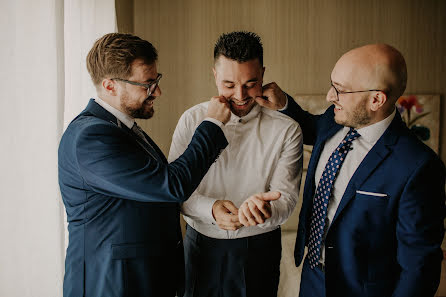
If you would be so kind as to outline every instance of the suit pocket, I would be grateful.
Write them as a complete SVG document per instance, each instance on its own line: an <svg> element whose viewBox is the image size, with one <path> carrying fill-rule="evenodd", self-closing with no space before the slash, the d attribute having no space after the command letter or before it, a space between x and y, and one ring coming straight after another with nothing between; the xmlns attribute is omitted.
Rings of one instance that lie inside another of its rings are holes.
<svg viewBox="0 0 446 297"><path fill-rule="evenodd" d="M372 238L379 239L380 234L382 235L383 229L386 225L389 213L389 196L385 195L386 196L371 195L368 193L364 194L364 192L356 192L355 198L352 202L351 208L354 209L351 220L355 222L355 225L361 233L364 233L364 238Z"/></svg>
<svg viewBox="0 0 446 297"><path fill-rule="evenodd" d="M358 190L356 192L356 198L361 199L374 199L386 201L390 198L389 197L386 193L375 192Z"/></svg>
<svg viewBox="0 0 446 297"><path fill-rule="evenodd" d="M116 276L116 281L123 289L123 296L127 297L142 296L163 296L163 290L168 292L169 296L175 296L175 287L173 286L166 288L168 276L163 266L164 257L161 253L161 247L145 243L137 244L133 243L129 244L112 244L112 258L116 267L119 267Z"/></svg>

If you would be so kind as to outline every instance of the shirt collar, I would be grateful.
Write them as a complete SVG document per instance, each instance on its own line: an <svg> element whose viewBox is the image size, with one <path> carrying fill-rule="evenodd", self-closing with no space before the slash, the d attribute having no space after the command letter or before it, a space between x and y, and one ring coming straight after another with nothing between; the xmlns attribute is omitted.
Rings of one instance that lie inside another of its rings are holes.
<svg viewBox="0 0 446 297"><path fill-rule="evenodd" d="M239 122L243 123L247 122L256 117L257 117L261 110L261 106L260 106L257 104L255 104L251 111L246 115L242 117L239 117L234 114L231 112L230 122L233 123Z"/></svg>
<svg viewBox="0 0 446 297"><path fill-rule="evenodd" d="M374 124L358 129L357 131L361 136L361 138L368 142L372 144L376 143L378 140L384 133L391 123L394 118L396 113L396 108L388 117Z"/></svg>
<svg viewBox="0 0 446 297"><path fill-rule="evenodd" d="M95 97L94 99L96 103L97 103L113 115L120 121L130 129L132 129L133 126L135 122L134 118L133 118L117 109L98 97Z"/></svg>

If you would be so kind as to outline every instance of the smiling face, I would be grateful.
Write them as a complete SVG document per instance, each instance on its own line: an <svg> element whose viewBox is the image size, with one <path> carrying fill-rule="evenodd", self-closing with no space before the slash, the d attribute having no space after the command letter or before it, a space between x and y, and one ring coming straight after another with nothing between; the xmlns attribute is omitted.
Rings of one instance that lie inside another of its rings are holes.
<svg viewBox="0 0 446 297"><path fill-rule="evenodd" d="M118 81L119 87L118 95L120 98L120 109L131 117L135 118L148 119L154 115L153 103L156 98L161 95L161 91L158 85L157 87L150 97L147 97L147 89L141 86L132 85L127 83ZM128 79L130 81L147 84L152 82L158 77L157 68L155 63L149 65L144 63L143 59L136 59L131 66L132 70L131 75Z"/></svg>
<svg viewBox="0 0 446 297"><path fill-rule="evenodd" d="M372 123L372 116L370 104L373 100L374 92L365 92L342 94L336 95L336 90L331 86L327 94L327 101L332 103L335 107L334 111L335 115L334 120L341 125L358 129ZM344 55L336 64L331 75L331 79L334 86L339 92L346 92L371 89L367 83L375 84L370 79L367 67L362 61L357 61L352 55Z"/></svg>
<svg viewBox="0 0 446 297"><path fill-rule="evenodd" d="M407 75L406 65L404 58L398 50L386 44L369 44L349 51L340 58L333 69L331 76L332 83L339 92L353 92L355 93L339 94L337 99L335 88L330 87L326 100L334 104L335 121L339 124L358 129L378 122L389 116L395 109L395 102L403 93L406 87Z"/></svg>
<svg viewBox="0 0 446 297"><path fill-rule="evenodd" d="M231 112L238 116L242 117L248 114L256 104L254 98L257 96L262 96L262 88L264 69L260 64L259 60L255 59L240 63L221 55L216 62L213 70L216 84L219 95L225 97L230 104Z"/></svg>

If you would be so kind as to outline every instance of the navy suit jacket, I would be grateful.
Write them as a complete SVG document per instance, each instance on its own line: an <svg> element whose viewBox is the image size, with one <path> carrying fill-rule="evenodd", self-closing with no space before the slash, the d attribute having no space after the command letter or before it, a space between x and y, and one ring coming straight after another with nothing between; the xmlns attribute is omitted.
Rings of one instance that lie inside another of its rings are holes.
<svg viewBox="0 0 446 297"><path fill-rule="evenodd" d="M439 283L442 255L440 247L444 236L445 194L445 167L435 153L415 137L406 126L397 112L393 121L359 166L349 182L326 236L325 247L326 252L325 269L327 297L334 296L350 297L367 296L424 297L433 296ZM343 127L334 121L333 105L324 114L316 116L301 109L293 99L289 97L289 107L283 112L299 122L304 136L304 143L314 146L308 168L295 248L295 262L298 267L302 260L309 235L313 199L316 189L315 180L315 171L325 142ZM357 191L384 193L387 197L379 197L357 193Z"/></svg>
<svg viewBox="0 0 446 297"><path fill-rule="evenodd" d="M187 150L175 161L168 165L163 154L151 139L145 136L160 157L156 159L150 149L144 144L124 125L92 99L84 111L70 123L61 140L59 148L59 183L68 218L69 242L66 256L64 286L64 296L108 296L175 296L175 291L182 285L184 274L183 250L179 220L179 203L184 202L196 188L227 142L222 130L215 124L205 121L198 127Z"/></svg>

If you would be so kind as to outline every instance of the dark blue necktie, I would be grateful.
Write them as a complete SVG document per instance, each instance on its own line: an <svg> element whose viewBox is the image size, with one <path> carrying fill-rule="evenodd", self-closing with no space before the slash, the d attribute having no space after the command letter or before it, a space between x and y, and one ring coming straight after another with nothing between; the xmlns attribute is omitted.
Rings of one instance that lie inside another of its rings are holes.
<svg viewBox="0 0 446 297"><path fill-rule="evenodd" d="M352 142L360 136L358 132L351 127L350 130L338 146L331 155L324 169L318 185L313 203L308 250L309 263L311 268L314 268L318 263L320 258L321 246L325 228L325 223L327 215L327 210L334 183L340 168L348 152L351 148Z"/></svg>
<svg viewBox="0 0 446 297"><path fill-rule="evenodd" d="M138 138L144 142L144 144L143 146L150 155L155 159L162 163L163 163L163 161L154 148L146 138L144 134L142 129L138 126L136 122L135 122L131 130L132 130L132 132L138 136Z"/></svg>

